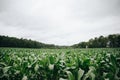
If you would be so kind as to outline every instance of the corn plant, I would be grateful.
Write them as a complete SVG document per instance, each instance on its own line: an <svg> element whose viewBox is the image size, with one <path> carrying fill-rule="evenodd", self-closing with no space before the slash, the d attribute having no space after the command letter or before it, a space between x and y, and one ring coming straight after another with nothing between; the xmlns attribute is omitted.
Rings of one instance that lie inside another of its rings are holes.
<svg viewBox="0 0 120 80"><path fill-rule="evenodd" d="M120 80L120 49L118 48L114 49L110 48L98 49L29 49L11 48L0 48L0 80Z"/></svg>

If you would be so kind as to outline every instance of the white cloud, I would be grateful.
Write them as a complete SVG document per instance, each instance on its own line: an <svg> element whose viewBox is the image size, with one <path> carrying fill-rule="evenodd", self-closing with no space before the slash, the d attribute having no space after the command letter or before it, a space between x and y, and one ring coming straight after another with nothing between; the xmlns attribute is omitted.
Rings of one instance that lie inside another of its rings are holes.
<svg viewBox="0 0 120 80"><path fill-rule="evenodd" d="M0 2L0 34L3 35L15 36L16 37L31 38L31 39L46 43L61 45L71 45L75 43L77 43L81 41L86 41L91 38L102 35L106 35L114 33L120 33L120 4L119 6L120 2L119 0L72 0L18 0L20 1L12 0L6 0L2 1L2 0Z"/></svg>

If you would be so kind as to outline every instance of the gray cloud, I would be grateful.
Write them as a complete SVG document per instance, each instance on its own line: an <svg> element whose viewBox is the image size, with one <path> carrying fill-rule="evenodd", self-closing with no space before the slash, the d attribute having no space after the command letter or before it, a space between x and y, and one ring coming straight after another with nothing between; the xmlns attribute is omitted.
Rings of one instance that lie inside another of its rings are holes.
<svg viewBox="0 0 120 80"><path fill-rule="evenodd" d="M6 35L13 36L21 38L21 37L26 38L31 38L31 39L46 43L62 45L71 45L75 43L77 43L81 41L86 41L91 38L102 35L106 35L114 33L120 33L120 0L18 0L0 0L0 34L2 35Z"/></svg>

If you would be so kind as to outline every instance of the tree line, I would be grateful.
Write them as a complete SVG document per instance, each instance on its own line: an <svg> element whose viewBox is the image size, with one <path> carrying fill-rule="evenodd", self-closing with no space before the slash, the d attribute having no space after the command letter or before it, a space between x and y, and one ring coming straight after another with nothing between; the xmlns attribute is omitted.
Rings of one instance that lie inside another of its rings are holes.
<svg viewBox="0 0 120 80"><path fill-rule="evenodd" d="M72 45L73 48L107 48L107 47L111 48L115 48L120 47L120 34L112 34L107 36L103 37L105 36L96 37L92 39L91 39L87 42L81 42L77 44Z"/></svg>
<svg viewBox="0 0 120 80"><path fill-rule="evenodd" d="M23 48L58 48L60 47L52 44L47 44L36 41L34 41L30 39L25 39L21 38L19 39L15 37L1 36L0 37L0 47L10 47Z"/></svg>
<svg viewBox="0 0 120 80"><path fill-rule="evenodd" d="M81 42L77 44L75 44L71 46L60 46L52 44L47 44L36 41L34 41L30 39L26 39L20 38L20 39L15 37L1 36L0 37L0 47L9 47L24 48L107 48L105 47L113 48L120 47L120 34L111 34L113 35L109 35L104 37L105 36L96 37L92 39L91 39L87 42Z"/></svg>

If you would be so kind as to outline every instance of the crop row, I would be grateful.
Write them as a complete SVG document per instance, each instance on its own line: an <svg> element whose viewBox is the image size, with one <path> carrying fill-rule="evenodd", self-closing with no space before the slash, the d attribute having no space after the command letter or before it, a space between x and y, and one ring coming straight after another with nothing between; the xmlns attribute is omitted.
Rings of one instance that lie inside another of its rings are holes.
<svg viewBox="0 0 120 80"><path fill-rule="evenodd" d="M120 50L119 48L115 49L24 49L4 48L0 48L0 80L120 80Z"/></svg>

